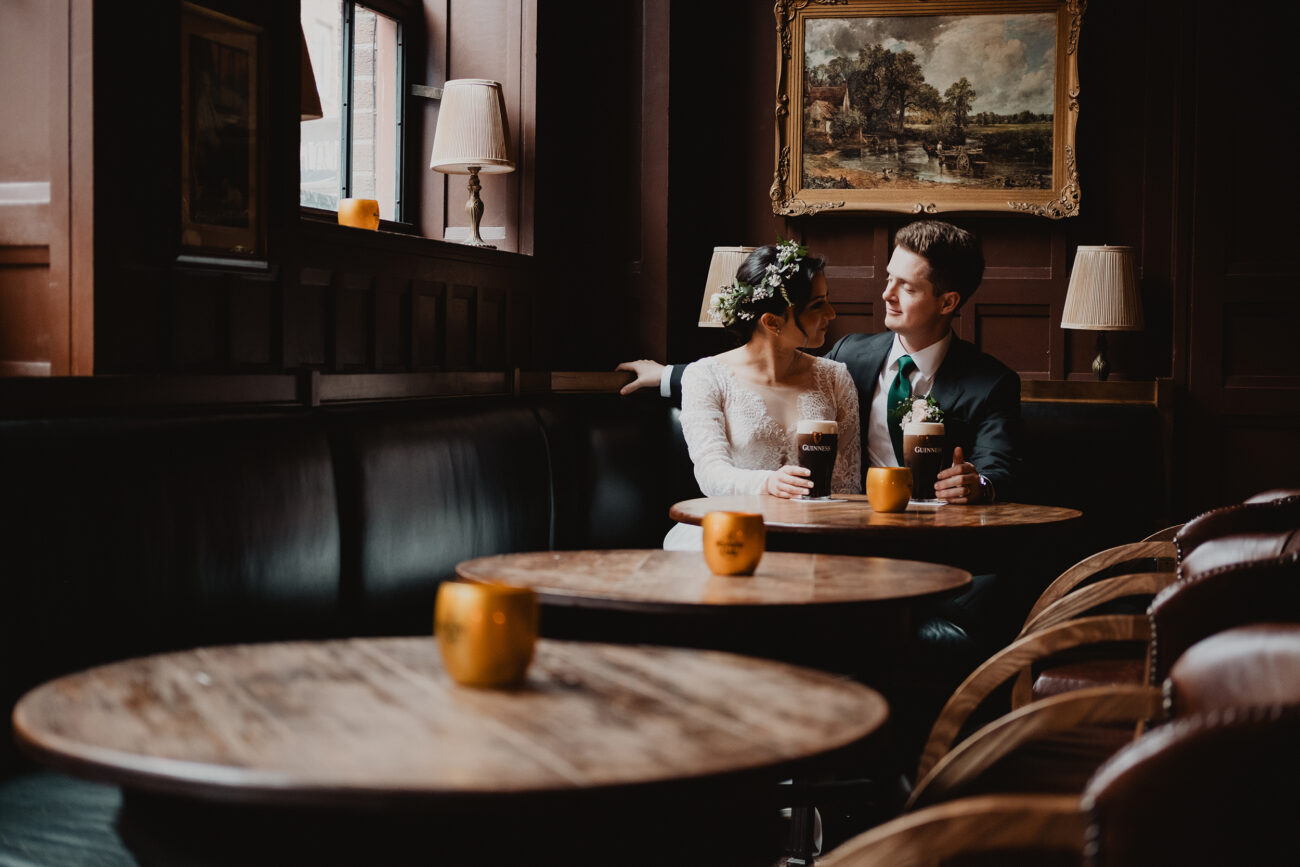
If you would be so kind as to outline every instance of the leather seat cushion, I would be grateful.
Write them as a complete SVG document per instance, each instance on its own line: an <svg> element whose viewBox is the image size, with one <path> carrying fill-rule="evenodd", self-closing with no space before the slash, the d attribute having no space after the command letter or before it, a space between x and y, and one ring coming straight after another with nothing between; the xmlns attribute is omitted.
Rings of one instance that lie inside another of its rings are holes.
<svg viewBox="0 0 1300 867"><path fill-rule="evenodd" d="M1141 658L1108 658L1074 662L1050 667L1039 673L1033 684L1033 699L1040 699L1084 688L1111 685L1140 684L1145 682L1145 660Z"/></svg>
<svg viewBox="0 0 1300 867"><path fill-rule="evenodd" d="M1236 707L1300 704L1300 623L1262 623L1228 629L1193 644L1172 666L1168 680L1173 713L1179 716Z"/></svg>

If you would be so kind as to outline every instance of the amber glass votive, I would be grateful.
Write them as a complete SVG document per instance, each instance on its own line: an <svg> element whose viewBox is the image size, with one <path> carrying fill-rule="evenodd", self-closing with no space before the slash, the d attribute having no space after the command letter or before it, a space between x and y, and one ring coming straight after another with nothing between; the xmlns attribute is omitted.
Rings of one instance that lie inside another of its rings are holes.
<svg viewBox="0 0 1300 867"><path fill-rule="evenodd" d="M765 527L761 514L729 511L715 511L705 514L702 520L704 558L711 571L718 575L752 575L765 551Z"/></svg>
<svg viewBox="0 0 1300 867"><path fill-rule="evenodd" d="M373 230L377 230L379 223L379 205L376 199L344 198L339 200L338 217L338 224Z"/></svg>
<svg viewBox="0 0 1300 867"><path fill-rule="evenodd" d="M464 685L489 687L510 685L522 681L532 659L538 634L538 605L535 593L530 589L499 584L477 583L453 580L443 582L437 591L434 619L435 634L446 671L455 681Z"/></svg>
<svg viewBox="0 0 1300 867"><path fill-rule="evenodd" d="M872 467L867 470L865 485L868 500L873 510L879 512L897 512L906 511L912 491L912 471L906 467Z"/></svg>

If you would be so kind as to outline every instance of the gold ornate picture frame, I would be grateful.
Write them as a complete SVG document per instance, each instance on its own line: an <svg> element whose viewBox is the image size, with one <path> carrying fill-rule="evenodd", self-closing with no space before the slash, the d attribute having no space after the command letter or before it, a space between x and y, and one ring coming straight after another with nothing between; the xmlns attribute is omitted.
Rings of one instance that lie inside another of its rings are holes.
<svg viewBox="0 0 1300 867"><path fill-rule="evenodd" d="M1080 198L1075 146L1079 90L1076 49L1086 0L777 0L775 11L779 47L776 104L776 168L770 195L775 215L795 216L840 211L874 211L930 214L949 211L1020 212L1056 219L1077 215Z"/></svg>

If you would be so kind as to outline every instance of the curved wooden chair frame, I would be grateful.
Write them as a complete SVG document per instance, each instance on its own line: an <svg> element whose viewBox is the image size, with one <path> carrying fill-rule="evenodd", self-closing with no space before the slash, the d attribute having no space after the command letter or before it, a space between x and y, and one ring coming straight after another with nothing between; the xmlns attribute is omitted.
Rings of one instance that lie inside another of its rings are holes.
<svg viewBox="0 0 1300 867"><path fill-rule="evenodd" d="M1071 795L994 795L960 799L901 816L849 840L818 860L819 867L869 867L936 863L943 859L966 853L1016 850L1025 852L1074 851L1083 852L1088 823L1087 814L1082 810L1079 797Z"/></svg>
<svg viewBox="0 0 1300 867"><path fill-rule="evenodd" d="M1080 618L1049 627L1016 640L980 665L957 688L941 710L932 728L919 761L916 779L921 781L952 746L970 715L993 691L1032 664L1067 649L1109 642L1149 642L1151 634L1149 622L1146 617L1137 615L1106 615Z"/></svg>
<svg viewBox="0 0 1300 867"><path fill-rule="evenodd" d="M997 762L1024 744L1054 734L1073 731L1082 727L1123 723L1134 723L1133 736L1140 733L1142 725L1163 716L1162 692L1157 687L1124 685L1086 688L1043 699L1013 711L979 729L941 757L913 790L904 808L909 811L939 801L979 777Z"/></svg>
<svg viewBox="0 0 1300 867"><path fill-rule="evenodd" d="M1179 531L1183 527L1183 523L1179 523L1154 532L1140 541L1144 542L1173 541Z"/></svg>
<svg viewBox="0 0 1300 867"><path fill-rule="evenodd" d="M1039 596L1026 618L1027 625L1046 608L1089 579L1106 569L1121 563L1138 560L1153 559L1168 563L1168 568L1157 571L1174 571L1177 557L1176 546L1170 541L1128 543L1113 547L1091 555L1080 561L1057 577Z"/></svg>
<svg viewBox="0 0 1300 867"><path fill-rule="evenodd" d="M1046 607L1024 625L1018 638L1036 631L1080 616L1097 606L1116 599L1140 595L1153 596L1176 580L1177 573L1171 571L1133 573L1104 579L1069 592Z"/></svg>

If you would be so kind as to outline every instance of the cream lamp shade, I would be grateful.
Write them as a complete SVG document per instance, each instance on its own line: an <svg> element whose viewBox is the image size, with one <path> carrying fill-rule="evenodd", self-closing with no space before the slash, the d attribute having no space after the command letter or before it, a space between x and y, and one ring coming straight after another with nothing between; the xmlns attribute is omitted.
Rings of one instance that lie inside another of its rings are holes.
<svg viewBox="0 0 1300 867"><path fill-rule="evenodd" d="M1069 283L1060 327L1068 329L1112 331L1141 331L1143 320L1135 273L1133 248L1129 246L1102 246L1079 246Z"/></svg>
<svg viewBox="0 0 1300 867"><path fill-rule="evenodd" d="M483 174L509 172L515 170L510 149L510 138L503 93L499 82L481 79L458 79L447 81L444 86L433 143L430 169L451 174L470 174L474 169Z"/></svg>
<svg viewBox="0 0 1300 867"><path fill-rule="evenodd" d="M722 327L721 323L710 319L709 312L712 296L732 283L739 267L756 248L740 246L738 247L715 247L713 250L699 315L698 327Z"/></svg>
<svg viewBox="0 0 1300 867"><path fill-rule="evenodd" d="M484 208L478 193L482 188L477 175L481 173L501 173L514 171L514 165L510 150L510 137L503 92L499 82L481 79L453 79L444 84L429 168L444 173L470 175L467 186L470 196L465 206L471 225L471 233L464 243L471 246L494 248L481 239L478 228Z"/></svg>
<svg viewBox="0 0 1300 867"><path fill-rule="evenodd" d="M1133 247L1127 246L1102 246L1078 246L1062 315L1061 328L1098 331L1097 352L1092 368L1100 381L1108 378L1109 366L1106 356L1106 331L1137 331L1143 327L1143 317L1135 272Z"/></svg>

